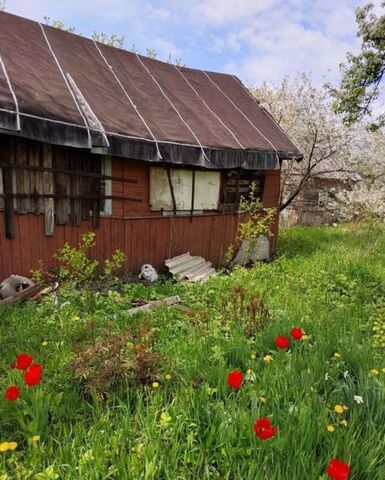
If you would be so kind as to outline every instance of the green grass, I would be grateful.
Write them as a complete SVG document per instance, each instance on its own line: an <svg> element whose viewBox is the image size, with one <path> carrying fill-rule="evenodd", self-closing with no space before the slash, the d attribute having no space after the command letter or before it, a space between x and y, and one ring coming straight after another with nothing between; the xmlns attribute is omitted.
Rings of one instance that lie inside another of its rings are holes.
<svg viewBox="0 0 385 480"><path fill-rule="evenodd" d="M126 286L123 292L85 297L68 288L63 288L58 307L51 300L0 310L0 391L12 384L22 383L22 373L8 367L20 352L30 352L44 367L43 381L37 389L22 388L21 398L12 404L4 399L0 399L0 442L17 441L16 451L0 452L0 480L85 479L89 480L151 479L188 480L192 479L315 480L325 478L326 465L334 456L351 464L351 480L383 480L385 476L385 375L381 370L385 365L384 352L377 335L385 321L384 293L385 289L385 229L367 223L358 227L342 226L335 228L297 228L280 232L278 259L249 270L237 269L229 275L224 274L203 285L176 285L170 282L148 287L137 285ZM161 388L155 389L150 385L131 387L121 384L103 401L86 395L68 367L75 347L84 344L107 329L117 333L128 324L139 321L139 317L131 319L124 313L133 298L152 299L179 293L189 311L163 307L147 315L157 336L156 349L163 357L157 378ZM247 289L246 297L259 292L270 312L270 321L251 338L245 336L246 313L235 309L234 284ZM289 351L277 351L273 339L278 335L288 335L293 326L303 327L310 339L292 342ZM262 441L255 436L252 426L255 420L267 416L280 430L271 440ZM225 379L232 369L253 370L239 391L230 390ZM332 412L335 404L347 405L348 409L342 416ZM362 396L365 402L359 406L353 399L354 394ZM269 364L262 360L267 353L274 357ZM162 411L171 417L169 422L161 421ZM336 425L333 434L326 431L329 424ZM377 377L369 373L374 367L380 371ZM37 443L30 439L37 433L41 438ZM347 428L339 425L343 417L348 423ZM170 381L163 379L166 373L173 375ZM91 333L85 326L94 321Z"/></svg>

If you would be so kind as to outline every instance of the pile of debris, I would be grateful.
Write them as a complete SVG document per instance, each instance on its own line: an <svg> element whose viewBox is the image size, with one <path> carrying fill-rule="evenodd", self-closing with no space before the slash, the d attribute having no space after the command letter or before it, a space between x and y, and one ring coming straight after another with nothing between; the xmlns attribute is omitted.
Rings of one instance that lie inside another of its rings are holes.
<svg viewBox="0 0 385 480"><path fill-rule="evenodd" d="M0 305L9 305L16 304L28 299L36 300L49 293L51 293L57 290L59 286L58 282L53 282L49 280L42 281L35 284L31 279L17 275L12 275L0 283Z"/></svg>
<svg viewBox="0 0 385 480"><path fill-rule="evenodd" d="M172 258L165 261L165 264L168 268L170 272L178 281L185 282L201 282L206 280L210 277L218 274L210 262L199 256L191 256L189 252L180 255Z"/></svg>

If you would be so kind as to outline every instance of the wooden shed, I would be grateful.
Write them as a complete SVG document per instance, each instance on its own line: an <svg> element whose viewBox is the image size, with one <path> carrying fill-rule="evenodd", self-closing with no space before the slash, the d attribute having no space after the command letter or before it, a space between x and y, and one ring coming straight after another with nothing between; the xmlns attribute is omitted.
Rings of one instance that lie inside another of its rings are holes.
<svg viewBox="0 0 385 480"><path fill-rule="evenodd" d="M41 259L47 268L54 266L53 254L66 242L75 245L85 231L96 230L97 244L92 254L101 261L118 248L127 254L129 271L137 271L144 262L161 268L166 258L189 251L219 265L228 246L234 242L239 218L237 211L241 195L246 193L254 181L265 207L274 207L278 204L281 161L301 159L301 154L268 113L263 109L235 76L170 65L0 11L0 279L14 273L28 275ZM278 218L271 247L274 252Z"/></svg>

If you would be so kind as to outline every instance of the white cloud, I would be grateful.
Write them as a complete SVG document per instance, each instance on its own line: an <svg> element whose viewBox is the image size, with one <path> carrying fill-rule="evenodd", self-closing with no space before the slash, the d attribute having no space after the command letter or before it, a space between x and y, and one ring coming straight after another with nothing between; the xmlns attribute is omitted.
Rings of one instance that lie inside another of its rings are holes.
<svg viewBox="0 0 385 480"><path fill-rule="evenodd" d="M354 11L357 6L365 4L367 0L146 0L33 0L7 0L6 6L8 11L42 22L44 15L61 20L67 25L74 25L77 31L89 36L93 30L124 35L128 48L133 44L143 52L148 47L158 50L160 58L166 58L169 53L182 59L188 65L215 70L231 72L243 79L261 81L267 79L278 81L286 74L295 75L298 71L313 72L313 77L321 82L325 74L331 82L339 76L338 64L345 60L347 51L356 51L359 46ZM377 10L382 0L375 0Z"/></svg>
<svg viewBox="0 0 385 480"><path fill-rule="evenodd" d="M254 16L260 12L272 9L277 2L276 0L224 0L204 0L196 3L196 14L201 21L208 22L218 25L222 24L233 23Z"/></svg>

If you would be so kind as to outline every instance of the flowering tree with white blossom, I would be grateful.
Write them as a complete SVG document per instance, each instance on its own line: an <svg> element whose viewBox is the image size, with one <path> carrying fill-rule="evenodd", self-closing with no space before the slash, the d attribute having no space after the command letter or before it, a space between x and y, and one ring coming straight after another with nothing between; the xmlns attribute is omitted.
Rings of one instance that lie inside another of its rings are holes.
<svg viewBox="0 0 385 480"><path fill-rule="evenodd" d="M312 178L325 176L327 177L347 180L351 185L352 190L338 193L334 209L340 213L341 219L347 219L359 216L364 216L369 212L380 214L381 206L385 204L385 162L385 137L382 131L370 132L361 124L346 126L339 115L335 114L332 107L333 99L327 89L314 86L311 77L302 73L294 80L285 77L279 86L265 82L259 86L250 86L252 93L264 108L270 112L281 127L298 146L304 157L301 162L284 161L282 167L282 177L280 199L280 210L282 211L292 203Z"/></svg>

